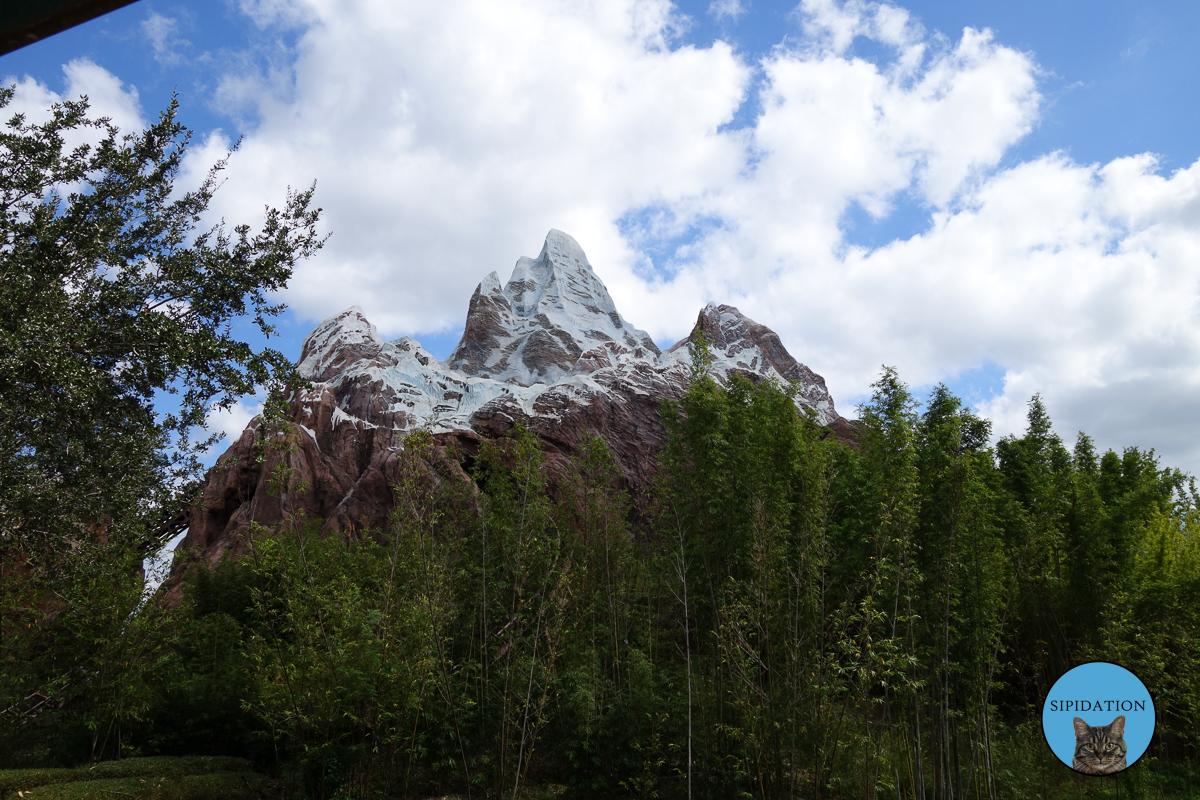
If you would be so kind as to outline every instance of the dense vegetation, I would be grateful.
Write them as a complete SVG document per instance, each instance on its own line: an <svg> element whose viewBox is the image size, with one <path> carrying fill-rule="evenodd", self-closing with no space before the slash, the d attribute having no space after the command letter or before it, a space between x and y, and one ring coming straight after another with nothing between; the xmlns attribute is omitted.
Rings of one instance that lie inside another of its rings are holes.
<svg viewBox="0 0 1200 800"><path fill-rule="evenodd" d="M863 412L857 449L824 438L820 426L796 414L788 388L734 378L726 389L707 376L701 350L692 384L679 404L664 407L670 433L658 485L649 497L629 497L601 440L589 441L566 472L549 473L535 437L519 428L473 457L441 450L421 431L407 437L392 527L356 541L317 537L318 520L289 519L277 530L254 529L246 556L195 576L186 605L174 615L152 605L128 622L123 663L89 702L58 709L8 745L9 758L88 757L86 727L113 727L102 755L247 754L311 796L423 796L432 792L511 797L556 783L575 796L754 797L1054 797L1107 787L1053 762L1036 722L1040 699L1058 674L1095 657L1116 660L1136 670L1155 692L1160 726L1150 755L1119 779L1128 794L1190 791L1199 703L1197 499L1188 480L1136 449L1098 455L1085 435L1069 451L1053 433L1041 401L1033 398L1026 434L989 445L989 428L941 386L920 407L892 370L885 370Z"/></svg>

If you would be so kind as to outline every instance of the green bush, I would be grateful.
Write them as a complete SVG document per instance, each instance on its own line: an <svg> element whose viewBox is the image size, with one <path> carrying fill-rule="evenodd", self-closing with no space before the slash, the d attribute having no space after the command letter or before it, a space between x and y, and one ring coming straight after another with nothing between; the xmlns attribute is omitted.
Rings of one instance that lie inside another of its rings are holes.
<svg viewBox="0 0 1200 800"><path fill-rule="evenodd" d="M94 797L191 798L198 800L225 798L259 797L268 785L268 778L250 771L250 763L244 759L229 757L149 757L99 763L89 768L63 769L33 769L0 771L0 800L36 798L90 798Z"/></svg>

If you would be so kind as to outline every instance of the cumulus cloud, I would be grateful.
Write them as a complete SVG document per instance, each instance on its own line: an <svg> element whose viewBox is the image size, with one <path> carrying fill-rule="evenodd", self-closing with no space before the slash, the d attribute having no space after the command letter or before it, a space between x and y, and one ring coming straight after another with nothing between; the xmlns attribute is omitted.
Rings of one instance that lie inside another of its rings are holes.
<svg viewBox="0 0 1200 800"><path fill-rule="evenodd" d="M520 254L535 253L551 226L569 231L584 244L617 299L632 297L641 286L633 271L636 255L620 236L616 221L627 208L655 203L675 204L732 181L744 165L744 135L721 130L744 101L752 71L724 42L705 48L673 46L679 22L669 3L638 0L592 4L476 1L450 4L305 3L291 13L272 3L271 14L314 19L299 39L290 76L230 74L223 94L262 119L230 163L229 182L218 196L221 213L233 220L259 213L264 202L280 203L286 186L318 181L318 197L334 235L320 257L300 267L286 299L300 314L317 320L352 304L361 304L378 327L390 333L429 331L461 324L469 294L485 273L508 269Z"/></svg>
<svg viewBox="0 0 1200 800"><path fill-rule="evenodd" d="M136 87L126 85L112 73L87 58L74 59L63 67L65 88L61 94L53 91L45 84L28 75L19 78L9 75L4 77L2 85L15 87L14 95L7 109L8 114L20 113L25 115L28 123L44 122L50 118L50 108L53 104L86 96L90 105L90 115L94 117L107 117L123 132L137 132L146 127Z"/></svg>
<svg viewBox="0 0 1200 800"><path fill-rule="evenodd" d="M461 324L470 292L485 272L506 271L520 254L534 255L550 226L569 231L583 244L625 316L661 340L684 335L704 301L730 302L778 331L792 352L826 377L844 412L888 362L913 384L928 384L991 363L1005 372L1003 391L981 406L1003 432L1020 429L1028 396L1040 391L1067 439L1084 428L1106 446L1155 445L1169 462L1200 469L1200 440L1185 433L1200 393L1196 258L1200 253L1200 164L1165 175L1152 155L1133 154L1106 164L1078 164L1059 152L1011 165L1003 157L1038 124L1041 101L1035 56L1006 45L989 30L928 31L907 10L884 2L806 0L796 8L786 40L755 63L720 41L703 48L679 44L682 21L666 0L621 0L608 3L478 0L451 4L244 0L257 25L299 30L289 61L258 74L240 67L225 78L220 97L257 121L232 162L217 210L229 219L244 220L314 178L334 236L321 256L300 267L285 298L301 316L316 320L358 303L386 335L429 333ZM927 230L873 249L853 245L845 236L846 214L857 206L881 220L902 204L916 204L931 218ZM215 135L197 157L209 164L227 142ZM747 102L759 111L743 128L730 124ZM717 16L743 4L715 2Z"/></svg>
<svg viewBox="0 0 1200 800"><path fill-rule="evenodd" d="M913 279L894 272L870 277L860 291L846 292L863 270L864 251L847 246L841 223L853 203L880 217L887 216L899 194L911 194L932 210L952 214L1012 144L1024 136L1035 120L1039 101L1031 59L995 43L990 33L966 29L956 43L929 37L902 12L888 6L814 2L800 7L807 38L794 47L778 49L763 60L762 111L748 135L747 153L754 159L736 180L712 189L686 213L716 217L724 224L690 248L677 275L653 286L647 313L655 301L677 303L699 296L741 303L746 311L804 342L800 352L823 368L843 395L861 393L869 381L861 370L878 370L880 349L864 350L833 332L871 330L896 322L913 307L891 306L891 297ZM847 53L855 38L869 34L891 48L893 59L880 65Z"/></svg>

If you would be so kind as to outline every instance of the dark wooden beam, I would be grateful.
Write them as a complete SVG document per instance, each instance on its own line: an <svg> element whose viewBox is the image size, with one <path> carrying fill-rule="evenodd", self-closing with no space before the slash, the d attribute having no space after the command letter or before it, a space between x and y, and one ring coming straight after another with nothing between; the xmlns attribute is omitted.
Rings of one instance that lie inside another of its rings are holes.
<svg viewBox="0 0 1200 800"><path fill-rule="evenodd" d="M0 56L132 3L136 0L0 0Z"/></svg>

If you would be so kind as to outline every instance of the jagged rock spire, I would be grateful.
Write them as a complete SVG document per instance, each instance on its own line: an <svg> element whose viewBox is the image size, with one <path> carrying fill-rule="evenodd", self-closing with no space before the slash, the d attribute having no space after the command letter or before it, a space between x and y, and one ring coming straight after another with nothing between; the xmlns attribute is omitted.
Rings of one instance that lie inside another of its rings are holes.
<svg viewBox="0 0 1200 800"><path fill-rule="evenodd" d="M737 371L754 379L775 378L784 383L799 383L796 401L801 405L815 409L822 423L828 424L838 418L834 405L823 378L795 359L786 349L774 331L742 314L737 308L729 305L710 303L700 312L690 335L664 352L664 357L686 355L688 343L695 341L697 334L703 332L714 359L714 367L719 380Z"/></svg>
<svg viewBox="0 0 1200 800"><path fill-rule="evenodd" d="M471 298L463 336L446 363L447 367L471 376L486 377L522 386L544 383L548 384L568 374L582 353L606 342L617 342L631 349L640 348L656 355L660 352L649 335L629 325L619 314L606 288L595 273L582 248L571 236L552 228L537 259L519 258L507 283L502 287L495 271L484 278Z"/></svg>
<svg viewBox="0 0 1200 800"><path fill-rule="evenodd" d="M360 306L354 306L325 320L304 339L298 370L310 380L325 381L356 362L377 357L384 345L373 324L368 321Z"/></svg>

